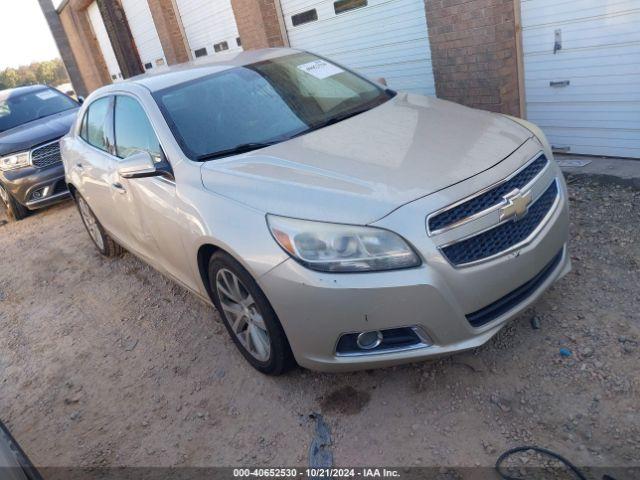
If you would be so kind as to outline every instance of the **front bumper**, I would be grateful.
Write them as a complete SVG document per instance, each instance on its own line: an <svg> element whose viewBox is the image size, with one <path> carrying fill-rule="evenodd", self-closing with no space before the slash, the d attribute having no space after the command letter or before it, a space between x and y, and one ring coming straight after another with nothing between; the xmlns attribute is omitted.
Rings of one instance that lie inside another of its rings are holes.
<svg viewBox="0 0 640 480"><path fill-rule="evenodd" d="M0 172L0 180L10 194L21 204L31 210L42 208L56 203L63 200L70 195L66 185L64 168L62 163L61 163L44 168L35 168L31 166L15 170L11 170L4 172Z"/></svg>
<svg viewBox="0 0 640 480"><path fill-rule="evenodd" d="M570 271L570 260L566 248L568 232L568 213L565 188L563 184L561 200L530 242L514 252L509 252L482 264L460 269L453 268L441 257L438 263L432 255L427 255L427 261L419 268L398 271L351 274L326 274L308 270L292 260L287 260L260 278L259 282L279 317L298 363L306 368L328 371L340 371L381 367L420 360L470 349L484 344L508 322L537 300L550 285ZM432 339L432 346L395 352L377 352L366 355L344 356L336 355L336 344L341 335L346 333L418 326ZM476 328L472 326L467 316L508 296L518 288L531 282L548 265L552 266L545 276L506 310L502 309L495 318ZM425 243L430 241L423 235ZM559 260L553 260L560 253Z"/></svg>

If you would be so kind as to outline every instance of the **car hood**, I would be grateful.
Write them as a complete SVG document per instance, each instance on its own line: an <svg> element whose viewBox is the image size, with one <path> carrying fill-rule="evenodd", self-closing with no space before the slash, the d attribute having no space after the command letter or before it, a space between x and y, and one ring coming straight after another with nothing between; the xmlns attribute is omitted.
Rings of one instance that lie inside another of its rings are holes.
<svg viewBox="0 0 640 480"><path fill-rule="evenodd" d="M375 221L402 205L462 181L488 169L501 162L532 136L531 132L504 116L474 109L429 97L402 93L378 107L339 123L251 153L204 163L201 172L204 186L210 190L269 213L293 217L338 222L364 224Z"/></svg>
<svg viewBox="0 0 640 480"><path fill-rule="evenodd" d="M74 108L24 124L18 126L0 133L0 155L4 155L25 150L28 150L34 146L54 140L63 136L68 133L76 117L78 109Z"/></svg>

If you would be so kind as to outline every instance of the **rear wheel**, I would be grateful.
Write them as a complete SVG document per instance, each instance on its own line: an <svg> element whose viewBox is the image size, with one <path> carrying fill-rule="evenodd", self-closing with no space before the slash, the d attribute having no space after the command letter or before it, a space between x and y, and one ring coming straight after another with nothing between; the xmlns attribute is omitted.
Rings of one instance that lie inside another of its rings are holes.
<svg viewBox="0 0 640 480"><path fill-rule="evenodd" d="M285 334L277 317L266 297L258 285L248 272L227 253L219 252L212 256L209 267L210 290L213 295L213 300L233 341L247 361L260 372L271 375L280 375L295 366L295 361Z"/></svg>
<svg viewBox="0 0 640 480"><path fill-rule="evenodd" d="M114 257L120 255L124 250L109 237L89 206L85 200L77 191L74 197L81 217L84 225L92 241L101 254L107 257Z"/></svg>
<svg viewBox="0 0 640 480"><path fill-rule="evenodd" d="M0 202L7 210L9 219L17 221L24 219L29 213L28 209L16 201L13 197L5 188L1 183L0 185Z"/></svg>

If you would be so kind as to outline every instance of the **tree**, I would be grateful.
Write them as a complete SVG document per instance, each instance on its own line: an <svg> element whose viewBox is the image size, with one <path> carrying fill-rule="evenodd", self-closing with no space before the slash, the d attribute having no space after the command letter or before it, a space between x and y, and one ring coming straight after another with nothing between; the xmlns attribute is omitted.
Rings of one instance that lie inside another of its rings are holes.
<svg viewBox="0 0 640 480"><path fill-rule="evenodd" d="M69 82L69 78L63 63L60 59L55 59L50 61L38 62L16 68L7 68L0 72L0 89L13 88L20 86L38 84L46 84L54 87Z"/></svg>
<svg viewBox="0 0 640 480"><path fill-rule="evenodd" d="M35 70L35 74L38 83L51 84L56 80L55 64L51 61L46 62L42 62L36 65Z"/></svg>
<svg viewBox="0 0 640 480"><path fill-rule="evenodd" d="M0 73L0 82L4 84L8 88L13 88L18 86L20 79L16 70L12 68L8 68L1 72Z"/></svg>

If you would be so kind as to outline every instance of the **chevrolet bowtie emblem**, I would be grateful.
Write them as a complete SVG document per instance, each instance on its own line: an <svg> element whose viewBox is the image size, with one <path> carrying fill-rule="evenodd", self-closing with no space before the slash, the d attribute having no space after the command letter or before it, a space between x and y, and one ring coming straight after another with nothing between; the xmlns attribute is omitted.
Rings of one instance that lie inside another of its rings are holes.
<svg viewBox="0 0 640 480"><path fill-rule="evenodd" d="M506 202L505 206L500 209L500 221L503 221L511 219L518 220L526 214L529 206L532 202L532 195L531 191L524 193L518 189L514 189L503 197Z"/></svg>

